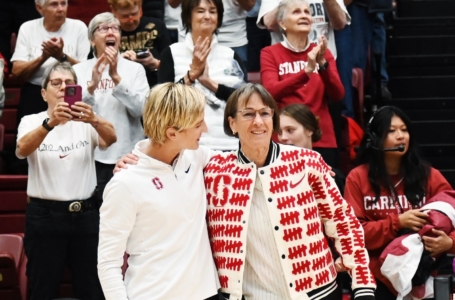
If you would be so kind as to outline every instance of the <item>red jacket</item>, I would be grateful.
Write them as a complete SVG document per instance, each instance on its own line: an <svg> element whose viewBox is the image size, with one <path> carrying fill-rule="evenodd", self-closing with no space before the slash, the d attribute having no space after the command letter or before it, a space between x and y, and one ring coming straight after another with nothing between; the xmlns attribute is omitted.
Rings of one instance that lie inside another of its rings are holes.
<svg viewBox="0 0 455 300"><path fill-rule="evenodd" d="M344 96L344 88L340 80L336 66L336 62L329 50L326 50L325 59L329 64L326 71L316 71L308 76L304 70L308 60L308 53L317 45L312 43L308 47L304 52L294 52L286 48L281 44L277 44L264 48L261 52L261 80L263 85L272 95L277 102L279 108L281 109L290 104L297 103L301 103L307 105L315 115L320 117L320 126L323 133L321 140L314 144L313 147L332 148L337 147L332 120L327 105L327 97L333 101L341 101Z"/></svg>
<svg viewBox="0 0 455 300"><path fill-rule="evenodd" d="M397 237L398 232L401 228L398 217L398 213L390 198L390 192L384 189L381 189L380 201L373 203L375 195L368 181L368 165L361 165L350 172L346 180L344 196L353 208L364 229L365 237L365 245L370 257L370 267L375 277L380 280L393 290L393 288L389 281L381 274L380 269L381 265L379 258L383 250L391 241ZM428 181L427 194L421 202L419 207L424 205L426 201L441 191L452 190L451 186L438 170L431 168ZM402 176L392 176L392 183L397 184L396 189L399 201L404 210L412 209L409 205L404 194L404 184L402 180ZM452 232L450 236L455 240L455 232ZM454 246L451 252L455 253L455 241Z"/></svg>

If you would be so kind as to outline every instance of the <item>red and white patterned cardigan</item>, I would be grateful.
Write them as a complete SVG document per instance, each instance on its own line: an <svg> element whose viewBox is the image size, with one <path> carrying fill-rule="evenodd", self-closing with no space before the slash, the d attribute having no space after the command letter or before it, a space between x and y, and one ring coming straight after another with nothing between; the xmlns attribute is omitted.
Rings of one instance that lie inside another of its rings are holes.
<svg viewBox="0 0 455 300"><path fill-rule="evenodd" d="M344 265L352 276L352 289L368 288L367 294L372 297L372 290L375 286L375 281L368 267L369 259L364 244L364 236L363 229L349 204L344 200L329 173L329 168L317 152L285 145L279 145L280 150L276 159L267 166L259 168L253 163L245 163L238 157L239 151L221 153L213 157L205 169L205 183L207 191L208 209L207 218L212 249L217 267L223 292L230 294L230 299L242 299L242 284L246 253L247 226L257 172L261 181L271 220L277 249L282 255L281 263L291 299L310 299L311 292L333 282L337 275L331 252L323 232L323 223L326 235L334 239L336 249L340 253Z"/></svg>

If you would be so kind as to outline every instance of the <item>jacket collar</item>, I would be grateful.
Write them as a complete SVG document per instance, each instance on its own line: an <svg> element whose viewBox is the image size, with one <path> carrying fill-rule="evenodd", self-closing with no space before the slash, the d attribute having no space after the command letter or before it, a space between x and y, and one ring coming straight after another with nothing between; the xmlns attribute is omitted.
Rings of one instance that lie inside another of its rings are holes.
<svg viewBox="0 0 455 300"><path fill-rule="evenodd" d="M276 143L271 140L270 142L269 149L266 160L264 166L267 166L272 163L276 161L279 155L280 149L279 144ZM250 164L251 162L245 155L242 150L240 142L239 141L238 160L239 162L243 164Z"/></svg>

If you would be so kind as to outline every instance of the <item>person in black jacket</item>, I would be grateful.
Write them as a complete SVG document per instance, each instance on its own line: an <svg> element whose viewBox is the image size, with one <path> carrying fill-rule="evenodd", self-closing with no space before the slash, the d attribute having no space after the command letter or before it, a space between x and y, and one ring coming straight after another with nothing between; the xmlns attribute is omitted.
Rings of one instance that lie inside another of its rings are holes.
<svg viewBox="0 0 455 300"><path fill-rule="evenodd" d="M123 57L139 63L143 65L146 71L147 80L150 88L157 84L157 71L160 66L160 53L171 44L169 34L163 21L153 17L147 17L142 15L142 0L107 0L115 17L120 20L121 32L121 44L119 49Z"/></svg>

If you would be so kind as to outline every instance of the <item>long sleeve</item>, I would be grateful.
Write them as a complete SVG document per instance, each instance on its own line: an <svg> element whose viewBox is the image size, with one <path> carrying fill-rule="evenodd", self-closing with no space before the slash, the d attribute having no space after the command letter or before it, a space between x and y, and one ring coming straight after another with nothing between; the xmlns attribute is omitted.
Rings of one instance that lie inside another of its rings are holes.
<svg viewBox="0 0 455 300"><path fill-rule="evenodd" d="M309 76L303 71L297 73L282 80L280 80L278 71L277 71L279 67L277 62L275 60L275 55L272 50L274 49L272 45L271 47L267 47L261 50L260 62L261 66L261 80L263 85L271 94L275 100L279 103L283 97L285 97L292 93L296 90L300 88L309 81Z"/></svg>
<svg viewBox="0 0 455 300"><path fill-rule="evenodd" d="M123 258L127 242L135 223L137 209L136 204L131 198L131 192L125 184L115 179L115 177L106 187L103 197L104 201L100 209L100 228L98 252L98 273L101 284L106 300L127 300L127 294L123 279L122 272Z"/></svg>
<svg viewBox="0 0 455 300"><path fill-rule="evenodd" d="M175 77L174 62L172 54L171 49L170 47L166 47L161 54L161 62L160 67L158 71L158 83L173 82L175 82Z"/></svg>
<svg viewBox="0 0 455 300"><path fill-rule="evenodd" d="M397 212L388 214L386 218L381 220L373 220L367 217L365 209L365 203L364 196L361 191L360 185L369 185L368 178L362 178L358 172L354 169L348 176L346 180L345 191L344 196L346 200L353 208L356 216L362 224L365 236L365 245L368 250L374 250L381 249L392 241L397 235L397 233L401 226L400 225Z"/></svg>
<svg viewBox="0 0 455 300"><path fill-rule="evenodd" d="M323 71L319 70L319 74L321 77L324 84L326 94L328 95L330 100L335 101L340 101L344 98L345 90L342 83L340 79L335 60L329 49L327 49L325 55L326 60L329 64L327 70Z"/></svg>
<svg viewBox="0 0 455 300"><path fill-rule="evenodd" d="M332 177L330 176L328 167L320 156L317 163L307 163L310 167L308 173L308 181L313 190L315 198L318 203L318 208L321 219L325 227L325 233L330 237L334 239L336 250L341 255L343 264L347 269L352 278L352 288L355 294L355 299L374 299L374 294L375 282L369 268L369 257L365 245L363 228L356 217L352 208L342 197Z"/></svg>
<svg viewBox="0 0 455 300"><path fill-rule="evenodd" d="M149 90L149 86L146 77L144 68L142 66L138 69L137 67L135 79L130 87L123 79L113 90L112 95L125 106L129 113L134 117L139 118L142 116L142 112L145 101L145 97ZM119 75L122 76L122 74Z"/></svg>

